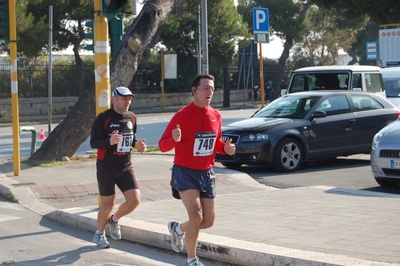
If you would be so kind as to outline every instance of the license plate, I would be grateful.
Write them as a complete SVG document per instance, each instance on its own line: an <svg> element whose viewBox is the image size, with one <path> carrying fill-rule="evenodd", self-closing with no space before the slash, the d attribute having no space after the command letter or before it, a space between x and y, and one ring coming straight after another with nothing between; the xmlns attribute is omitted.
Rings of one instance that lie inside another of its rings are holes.
<svg viewBox="0 0 400 266"><path fill-rule="evenodd" d="M393 168L399 168L400 166L400 161L390 160L390 167Z"/></svg>

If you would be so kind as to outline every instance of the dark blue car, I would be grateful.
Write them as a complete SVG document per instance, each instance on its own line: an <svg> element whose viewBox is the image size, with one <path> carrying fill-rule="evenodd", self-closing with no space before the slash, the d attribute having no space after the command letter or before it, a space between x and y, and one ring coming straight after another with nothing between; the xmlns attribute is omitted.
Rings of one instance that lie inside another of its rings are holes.
<svg viewBox="0 0 400 266"><path fill-rule="evenodd" d="M232 138L236 146L236 154L233 156L217 154L216 161L228 167L238 167L244 164L251 165L272 165L277 171L288 172L297 170L303 162L307 162L356 154L369 154L373 137L381 129L399 117L400 110L384 98L375 93L342 90L340 91L322 91L302 92L286 95L277 99L258 111L250 118L223 126L223 136L225 140Z"/></svg>

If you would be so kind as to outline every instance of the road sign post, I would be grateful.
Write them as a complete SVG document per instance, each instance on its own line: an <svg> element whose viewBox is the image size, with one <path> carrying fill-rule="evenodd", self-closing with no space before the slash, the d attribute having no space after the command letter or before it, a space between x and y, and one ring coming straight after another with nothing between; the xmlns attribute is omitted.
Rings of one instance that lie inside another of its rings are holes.
<svg viewBox="0 0 400 266"><path fill-rule="evenodd" d="M264 105L264 82L263 71L262 48L262 43L269 43L269 12L268 8L253 8L253 26L254 42L259 44L260 52L259 56L260 74L260 82L259 86L261 94L261 107L265 106Z"/></svg>

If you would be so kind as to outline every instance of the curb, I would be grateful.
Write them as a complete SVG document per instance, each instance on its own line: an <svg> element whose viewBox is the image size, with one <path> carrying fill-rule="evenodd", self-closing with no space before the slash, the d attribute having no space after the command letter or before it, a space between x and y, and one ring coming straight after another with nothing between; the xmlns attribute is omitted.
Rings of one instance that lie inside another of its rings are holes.
<svg viewBox="0 0 400 266"><path fill-rule="evenodd" d="M238 240L230 238L203 233L200 233L198 245L198 256L206 258L237 265L298 265L319 266L348 265L379 266L394 265L389 263L374 262L337 255L329 255L321 253L292 249L264 244ZM135 242L172 251L171 246L171 237L167 229L167 226L133 219L127 217L120 223L122 235L124 240ZM64 225L89 231L93 231L97 224L96 220L97 212L96 208L69 208L71 209L57 210L53 211L45 215L45 217Z"/></svg>

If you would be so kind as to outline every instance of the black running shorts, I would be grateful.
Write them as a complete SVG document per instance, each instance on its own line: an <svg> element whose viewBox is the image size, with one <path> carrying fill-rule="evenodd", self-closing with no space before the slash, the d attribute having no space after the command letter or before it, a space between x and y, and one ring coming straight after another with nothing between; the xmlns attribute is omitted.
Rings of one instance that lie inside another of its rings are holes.
<svg viewBox="0 0 400 266"><path fill-rule="evenodd" d="M126 166L122 165L117 166L101 161L97 161L96 164L97 175L97 179L99 190L100 196L110 196L115 194L115 186L116 184L122 193L130 189L139 189L138 185L133 167L133 163Z"/></svg>

